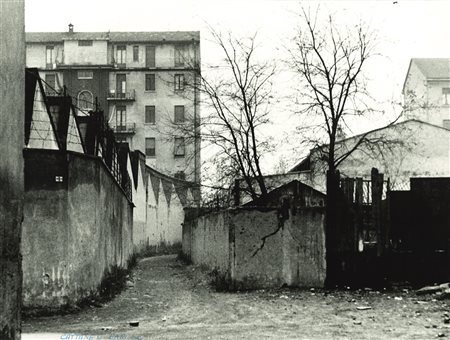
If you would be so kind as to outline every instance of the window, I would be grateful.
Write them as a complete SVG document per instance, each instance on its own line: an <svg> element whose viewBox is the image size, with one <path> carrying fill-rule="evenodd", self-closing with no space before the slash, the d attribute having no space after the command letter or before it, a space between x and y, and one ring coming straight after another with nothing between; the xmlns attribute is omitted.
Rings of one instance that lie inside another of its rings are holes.
<svg viewBox="0 0 450 340"><path fill-rule="evenodd" d="M78 94L78 105L77 103L78 108L82 109L83 110L92 110L93 108L93 97L92 93L86 90L82 91Z"/></svg>
<svg viewBox="0 0 450 340"><path fill-rule="evenodd" d="M450 130L450 120L446 119L444 119L443 122L443 127L449 130Z"/></svg>
<svg viewBox="0 0 450 340"><path fill-rule="evenodd" d="M126 63L126 46L124 45L121 45L117 46L117 56L116 60L117 64L121 65L125 65Z"/></svg>
<svg viewBox="0 0 450 340"><path fill-rule="evenodd" d="M56 75L54 74L46 74L45 77L45 81L46 85L45 87L45 91L47 95L56 95Z"/></svg>
<svg viewBox="0 0 450 340"><path fill-rule="evenodd" d="M183 123L185 120L185 113L184 106L178 105L174 107L174 122L177 123Z"/></svg>
<svg viewBox="0 0 450 340"><path fill-rule="evenodd" d="M174 156L179 157L184 157L185 155L185 142L183 137L177 137L175 138L174 147Z"/></svg>
<svg viewBox="0 0 450 340"><path fill-rule="evenodd" d="M139 46L133 46L133 60L134 62L138 62L139 60Z"/></svg>
<svg viewBox="0 0 450 340"><path fill-rule="evenodd" d="M155 67L155 46L146 46L146 67L151 68Z"/></svg>
<svg viewBox="0 0 450 340"><path fill-rule="evenodd" d="M174 56L174 60L175 66L184 66L184 61L185 57L184 52L185 49L183 45L178 45L176 46L175 47Z"/></svg>
<svg viewBox="0 0 450 340"><path fill-rule="evenodd" d="M146 138L145 141L145 153L147 157L155 157L156 154L155 149L155 138Z"/></svg>
<svg viewBox="0 0 450 340"><path fill-rule="evenodd" d="M116 91L118 98L124 98L127 90L126 81L126 74L116 74Z"/></svg>
<svg viewBox="0 0 450 340"><path fill-rule="evenodd" d="M174 86L175 91L183 91L184 89L184 74L175 74L174 78L175 88Z"/></svg>
<svg viewBox="0 0 450 340"><path fill-rule="evenodd" d="M127 120L126 113L126 106L124 105L119 105L117 106L116 107L116 131L126 131L126 124Z"/></svg>
<svg viewBox="0 0 450 340"><path fill-rule="evenodd" d="M155 124L155 106L145 106L145 123L148 124Z"/></svg>
<svg viewBox="0 0 450 340"><path fill-rule="evenodd" d="M54 46L46 46L46 62L47 68L52 68L53 66L53 60Z"/></svg>
<svg viewBox="0 0 450 340"><path fill-rule="evenodd" d="M450 88L442 88L442 103L445 105L450 105Z"/></svg>
<svg viewBox="0 0 450 340"><path fill-rule="evenodd" d="M78 71L78 79L93 79L93 71Z"/></svg>
<svg viewBox="0 0 450 340"><path fill-rule="evenodd" d="M155 91L155 74L146 74L145 77L145 90L148 91Z"/></svg>
<svg viewBox="0 0 450 340"><path fill-rule="evenodd" d="M91 40L78 40L78 46L91 46L93 45L93 41Z"/></svg>

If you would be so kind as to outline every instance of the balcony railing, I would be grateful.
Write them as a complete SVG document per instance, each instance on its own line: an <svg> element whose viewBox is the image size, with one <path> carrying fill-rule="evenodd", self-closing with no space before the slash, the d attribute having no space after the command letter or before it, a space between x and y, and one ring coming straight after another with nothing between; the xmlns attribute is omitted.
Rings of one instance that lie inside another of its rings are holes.
<svg viewBox="0 0 450 340"><path fill-rule="evenodd" d="M123 124L112 126L114 133L121 134L134 134L136 131L136 124L134 123L125 123Z"/></svg>
<svg viewBox="0 0 450 340"><path fill-rule="evenodd" d="M132 90L128 92L118 92L112 91L108 92L107 96L107 100L113 100L130 101L134 101L135 99L135 90Z"/></svg>

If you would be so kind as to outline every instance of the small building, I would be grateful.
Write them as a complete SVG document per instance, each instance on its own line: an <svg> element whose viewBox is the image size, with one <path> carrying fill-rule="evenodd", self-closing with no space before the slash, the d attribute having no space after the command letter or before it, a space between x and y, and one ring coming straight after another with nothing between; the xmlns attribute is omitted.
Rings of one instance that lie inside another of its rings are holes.
<svg viewBox="0 0 450 340"><path fill-rule="evenodd" d="M339 172L346 177L353 177L371 178L371 168L375 167L389 179L391 188L399 190L409 190L409 177L441 177L450 176L450 130L430 123L413 119L401 122L382 128L370 131L364 134L351 137L337 141L336 146L336 152L338 157L349 151L364 137L364 141L354 152L339 165ZM319 148L313 148L308 156L290 170L293 172L310 172L310 180L309 185L322 192L326 192L326 175L327 167L326 162L323 158Z"/></svg>
<svg viewBox="0 0 450 340"><path fill-rule="evenodd" d="M410 62L402 92L404 100L404 112L406 119L416 119L436 125L450 128L450 58L413 58Z"/></svg>

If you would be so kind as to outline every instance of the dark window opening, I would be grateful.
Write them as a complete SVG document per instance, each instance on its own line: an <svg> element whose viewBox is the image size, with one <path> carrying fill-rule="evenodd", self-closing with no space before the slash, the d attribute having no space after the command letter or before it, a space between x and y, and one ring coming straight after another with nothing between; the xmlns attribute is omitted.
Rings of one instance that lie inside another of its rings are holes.
<svg viewBox="0 0 450 340"><path fill-rule="evenodd" d="M127 119L126 110L126 106L121 106L123 105L119 106L116 106L116 131L126 131L126 125Z"/></svg>
<svg viewBox="0 0 450 340"><path fill-rule="evenodd" d="M154 157L156 154L155 150L156 152L155 138L146 138L145 141L145 152L146 156L150 157Z"/></svg>
<svg viewBox="0 0 450 340"><path fill-rule="evenodd" d="M184 106L180 105L178 105L174 107L174 122L177 123L181 123L185 122L185 110Z"/></svg>
<svg viewBox="0 0 450 340"><path fill-rule="evenodd" d="M54 74L46 74L45 77L45 90L46 94L51 96L57 94L56 87L56 75Z"/></svg>
<svg viewBox="0 0 450 340"><path fill-rule="evenodd" d="M146 61L146 67L151 68L155 67L156 62L155 61L155 46L146 46L146 57L145 55Z"/></svg>
<svg viewBox="0 0 450 340"><path fill-rule="evenodd" d="M184 157L185 155L185 142L183 137L177 137L175 138L174 147L174 155L177 157Z"/></svg>
<svg viewBox="0 0 450 340"><path fill-rule="evenodd" d="M145 90L148 91L155 91L155 74L146 74L145 77Z"/></svg>
<svg viewBox="0 0 450 340"><path fill-rule="evenodd" d="M78 42L78 46L93 46L93 41L91 40L79 40Z"/></svg>
<svg viewBox="0 0 450 340"><path fill-rule="evenodd" d="M174 62L175 66L184 66L185 62L185 46L181 45L177 45L179 46L175 46L174 57Z"/></svg>
<svg viewBox="0 0 450 340"><path fill-rule="evenodd" d="M133 60L134 62L138 62L139 60L139 46L133 46Z"/></svg>
<svg viewBox="0 0 450 340"><path fill-rule="evenodd" d="M156 119L155 114L155 106L145 106L145 123L150 124L155 124Z"/></svg>

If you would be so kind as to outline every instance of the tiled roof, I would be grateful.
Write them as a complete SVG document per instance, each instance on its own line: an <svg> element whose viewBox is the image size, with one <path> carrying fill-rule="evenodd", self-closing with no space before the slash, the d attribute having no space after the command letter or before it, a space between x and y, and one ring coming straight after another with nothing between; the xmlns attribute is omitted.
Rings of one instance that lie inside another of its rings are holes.
<svg viewBox="0 0 450 340"><path fill-rule="evenodd" d="M190 40L200 41L200 31L168 31L166 32L76 32L72 33L66 32L30 32L26 33L26 42L30 43L51 42L61 42L64 40L109 40L113 42L165 42L163 41L171 42L192 41Z"/></svg>
<svg viewBox="0 0 450 340"><path fill-rule="evenodd" d="M78 32L74 33L62 32L30 32L26 34L26 42L34 43L45 42L61 42L61 44L63 40L104 40L108 39L107 33L101 32Z"/></svg>
<svg viewBox="0 0 450 340"><path fill-rule="evenodd" d="M438 78L449 79L450 77L450 58L413 58L410 63L415 63L424 75L428 78L434 78L434 79Z"/></svg>
<svg viewBox="0 0 450 340"><path fill-rule="evenodd" d="M167 32L110 32L110 37L111 41L120 42L138 42L153 41L157 42L162 41L188 41L192 40L199 41L200 39L200 31L169 31Z"/></svg>

